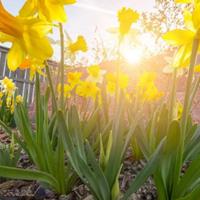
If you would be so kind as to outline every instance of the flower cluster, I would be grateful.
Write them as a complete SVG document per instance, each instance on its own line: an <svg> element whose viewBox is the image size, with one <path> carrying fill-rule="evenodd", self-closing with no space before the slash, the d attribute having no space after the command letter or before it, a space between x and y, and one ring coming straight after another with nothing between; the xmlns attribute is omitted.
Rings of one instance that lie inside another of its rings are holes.
<svg viewBox="0 0 200 200"><path fill-rule="evenodd" d="M156 77L155 73L154 73L147 72L143 73L139 79L137 86L138 91L141 97L144 101L155 101L159 99L163 96L163 93L159 91L155 84L155 81Z"/></svg>
<svg viewBox="0 0 200 200"><path fill-rule="evenodd" d="M5 102L6 106L10 111L12 113L14 112L15 98L15 93L17 88L15 84L12 79L10 79L6 77L2 80L0 80L0 107L3 106L4 101ZM23 101L23 97L21 95L17 95L16 98L16 103L22 103Z"/></svg>
<svg viewBox="0 0 200 200"><path fill-rule="evenodd" d="M105 83L106 93L112 98L116 93L117 87L124 92L127 99L131 100L131 95L129 94L136 93L140 94L140 98L146 101L156 101L160 99L164 94L156 87L155 83L156 77L155 73L146 72L141 75L137 83L131 82L131 77L126 73L121 71L119 74L115 72L106 72L106 70L102 70L100 66L94 65L86 68L85 72L75 71L68 72L64 87L64 95L67 99L75 95L85 98L90 98L94 100L102 95L103 86ZM57 91L60 97L61 91L61 84L59 83L57 87ZM134 85L136 85L137 90L134 89Z"/></svg>

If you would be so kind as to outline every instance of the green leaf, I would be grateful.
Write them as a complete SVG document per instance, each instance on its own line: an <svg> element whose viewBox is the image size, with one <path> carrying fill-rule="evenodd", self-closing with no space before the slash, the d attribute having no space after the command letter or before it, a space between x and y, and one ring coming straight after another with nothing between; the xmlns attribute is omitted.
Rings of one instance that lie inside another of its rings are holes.
<svg viewBox="0 0 200 200"><path fill-rule="evenodd" d="M165 184L168 191L169 198L172 198L176 189L178 181L179 181L182 164L182 159L183 153L181 144L182 144L183 139L181 133L180 126L178 121L172 121L170 125L169 126L165 148L165 156L163 156L162 167L162 173L164 184Z"/></svg>
<svg viewBox="0 0 200 200"><path fill-rule="evenodd" d="M198 156L200 152L200 127L198 127L195 132L191 138L188 138L185 149L184 155L184 159L185 161L190 160L192 160L196 158L196 156Z"/></svg>
<svg viewBox="0 0 200 200"><path fill-rule="evenodd" d="M200 185L198 185L192 192L185 196L181 198L175 199L178 200L195 200L199 199L200 195Z"/></svg>
<svg viewBox="0 0 200 200"><path fill-rule="evenodd" d="M79 152L79 154L84 160L86 159L86 155L85 154L84 149L83 134L81 128L79 117L77 110L75 106L72 106L72 107L69 113L70 117L69 115L69 123L71 127L70 132L74 133L72 135L72 139L74 140L74 144L76 145Z"/></svg>
<svg viewBox="0 0 200 200"><path fill-rule="evenodd" d="M0 177L2 177L14 179L32 180L34 180L44 182L48 184L52 187L57 191L59 191L59 186L57 180L52 176L51 175L41 171L35 170L28 170L17 168L2 166L0 166Z"/></svg>
<svg viewBox="0 0 200 200"><path fill-rule="evenodd" d="M181 179L176 189L176 193L175 195L176 197L180 197L186 194L190 191L194 189L195 186L196 188L196 182L198 185L198 181L200 176L200 155L194 160L193 160L189 167L186 171L182 178Z"/></svg>
<svg viewBox="0 0 200 200"><path fill-rule="evenodd" d="M123 200L127 200L129 196L137 191L150 175L151 175L156 171L158 166L160 162L160 160L163 155L162 153L164 144L166 139L164 138L163 138L158 146L156 150L151 157L144 168L136 177L131 183L129 188L122 199Z"/></svg>

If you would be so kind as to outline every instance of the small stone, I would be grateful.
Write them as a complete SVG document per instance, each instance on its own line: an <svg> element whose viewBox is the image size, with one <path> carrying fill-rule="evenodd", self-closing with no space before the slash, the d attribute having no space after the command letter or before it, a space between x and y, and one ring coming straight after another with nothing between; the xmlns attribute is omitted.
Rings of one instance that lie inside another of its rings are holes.
<svg viewBox="0 0 200 200"><path fill-rule="evenodd" d="M153 200L152 195L151 194L147 194L146 199L147 200Z"/></svg>
<svg viewBox="0 0 200 200"><path fill-rule="evenodd" d="M44 199L46 195L45 189L41 187L39 187L35 193L35 198L38 199Z"/></svg>

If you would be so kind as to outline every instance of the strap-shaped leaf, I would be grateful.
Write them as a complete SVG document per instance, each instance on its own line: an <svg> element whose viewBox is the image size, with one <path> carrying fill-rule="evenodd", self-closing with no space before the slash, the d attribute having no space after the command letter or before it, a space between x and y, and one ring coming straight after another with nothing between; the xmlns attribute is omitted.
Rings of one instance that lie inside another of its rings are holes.
<svg viewBox="0 0 200 200"><path fill-rule="evenodd" d="M196 187L196 184L194 183L200 184L196 181L199 179L200 175L200 155L194 160L193 160L186 172L181 179L176 189L176 195L174 196L179 197L185 195L189 191L190 191Z"/></svg>
<svg viewBox="0 0 200 200"><path fill-rule="evenodd" d="M181 198L175 199L178 200L195 200L199 199L200 195L200 185L198 185L192 192L185 196Z"/></svg>
<svg viewBox="0 0 200 200"><path fill-rule="evenodd" d="M193 136L191 137L193 138L189 138L189 140L186 145L184 155L184 159L185 161L189 160L193 160L200 152L200 127L198 127L195 132Z"/></svg>
<svg viewBox="0 0 200 200"><path fill-rule="evenodd" d="M158 146L156 150L144 168L136 177L132 182L131 181L130 187L127 191L122 199L123 200L127 200L128 198L131 194L136 192L146 180L146 179L156 171L158 166L160 162L161 156L162 158L163 147L165 143L166 138L163 138Z"/></svg>
<svg viewBox="0 0 200 200"><path fill-rule="evenodd" d="M44 182L48 184L52 187L57 191L59 191L59 186L57 180L52 176L51 175L41 171L35 170L31 170L9 167L4 166L0 166L0 177L10 178L15 179L32 180L34 180Z"/></svg>
<svg viewBox="0 0 200 200"><path fill-rule="evenodd" d="M58 111L58 126L63 139L65 149L71 164L77 173L80 177L89 187L94 196L99 200L105 200L109 199L110 194L109 193L109 188L102 171L99 166L99 164L92 152L91 147L90 149L87 144L87 160L83 160L82 155L81 157L80 153L77 148L74 147L73 141L70 135L71 133L69 134L63 114L61 111Z"/></svg>

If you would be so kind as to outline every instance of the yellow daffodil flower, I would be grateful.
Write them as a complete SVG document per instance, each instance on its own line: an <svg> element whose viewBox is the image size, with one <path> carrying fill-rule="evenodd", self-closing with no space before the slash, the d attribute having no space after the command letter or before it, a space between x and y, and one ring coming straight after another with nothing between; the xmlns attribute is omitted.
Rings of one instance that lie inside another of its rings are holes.
<svg viewBox="0 0 200 200"><path fill-rule="evenodd" d="M0 81L0 88L3 93L7 95L5 96L13 96L16 89L17 89L15 84L12 79L10 79L6 77L4 79Z"/></svg>
<svg viewBox="0 0 200 200"><path fill-rule="evenodd" d="M90 97L94 99L96 98L98 93L99 93L99 89L96 84L97 83L92 82L84 81L80 83L81 84L77 86L76 90L76 94L82 97L86 97L86 98Z"/></svg>
<svg viewBox="0 0 200 200"><path fill-rule="evenodd" d="M25 17L29 17L37 14L37 13L39 14L39 18L44 19L51 22L54 21L62 22L66 22L67 18L66 11L65 13L64 5L72 4L76 2L76 0L26 0L25 4L24 5L20 11L20 16Z"/></svg>
<svg viewBox="0 0 200 200"><path fill-rule="evenodd" d="M137 88L139 96L141 96L142 100L145 101L155 101L159 99L163 96L163 93L160 91L158 89L155 84L156 74L151 72L144 72L140 77L138 82L137 84Z"/></svg>
<svg viewBox="0 0 200 200"><path fill-rule="evenodd" d="M23 97L21 95L17 95L16 98L16 103L19 104L23 103Z"/></svg>
<svg viewBox="0 0 200 200"><path fill-rule="evenodd" d="M68 48L69 48L69 51L73 54L79 51L86 52L88 50L86 41L85 40L83 36L78 36L76 41L75 42L70 44Z"/></svg>
<svg viewBox="0 0 200 200"><path fill-rule="evenodd" d="M107 87L107 91L111 94L113 94L115 91L117 87L117 74L115 73L107 73L106 75ZM122 72L120 72L119 75L118 79L119 88L123 90L127 88L129 83L129 79L128 75Z"/></svg>
<svg viewBox="0 0 200 200"><path fill-rule="evenodd" d="M104 74L105 74L105 70L101 70L100 66L96 65L92 65L94 66L89 66L87 69L87 71L89 75L87 79L89 81L98 83L102 83Z"/></svg>
<svg viewBox="0 0 200 200"><path fill-rule="evenodd" d="M0 93L0 100L4 95L2 91L1 90Z"/></svg>
<svg viewBox="0 0 200 200"><path fill-rule="evenodd" d="M64 84L64 97L66 98L70 98L71 97L71 93L72 87L68 84ZM59 83L57 87L57 91L59 96L61 95L61 84Z"/></svg>
<svg viewBox="0 0 200 200"><path fill-rule="evenodd" d="M177 118L178 120L181 119L183 111L183 106L181 102L179 100L176 104L177 110Z"/></svg>
<svg viewBox="0 0 200 200"><path fill-rule="evenodd" d="M50 32L52 28L51 24L45 22L41 20L32 18L24 19L19 17L15 17L8 13L4 8L0 0L0 18L3 20L0 20L0 42L11 42L12 46L7 56L7 60L8 66L10 70L15 71L18 67L24 60L27 57L36 58L42 60L44 60L52 56L53 52L49 41L45 35Z"/></svg>
<svg viewBox="0 0 200 200"><path fill-rule="evenodd" d="M160 99L163 95L163 93L158 90L158 89L152 81L151 83L149 83L145 90L143 92L142 97L144 101L155 101Z"/></svg>
<svg viewBox="0 0 200 200"><path fill-rule="evenodd" d="M124 73L120 73L119 76L119 85L120 89L126 89L128 87L129 79L128 75Z"/></svg>
<svg viewBox="0 0 200 200"><path fill-rule="evenodd" d="M114 95L114 94L116 90L116 83L110 81L110 82L107 83L106 87L107 91L110 95Z"/></svg>
<svg viewBox="0 0 200 200"><path fill-rule="evenodd" d="M24 62L20 64L19 68L20 70L24 70L29 69L29 79L32 81L36 73L37 73L43 76L46 76L44 72L43 73L43 68L44 70L45 66L42 60L32 59L26 59L23 61Z"/></svg>
<svg viewBox="0 0 200 200"><path fill-rule="evenodd" d="M73 88L79 83L82 76L82 73L80 72L68 72L67 75L67 80L68 82L71 86Z"/></svg>
<svg viewBox="0 0 200 200"><path fill-rule="evenodd" d="M87 70L90 76L95 77L93 78L98 78L100 74L100 67L98 65L95 65L88 67Z"/></svg>
<svg viewBox="0 0 200 200"><path fill-rule="evenodd" d="M139 80L137 86L138 87L141 89L142 87L142 89L147 87L149 83L154 82L156 78L156 74L152 72L144 72L139 78Z"/></svg>
<svg viewBox="0 0 200 200"><path fill-rule="evenodd" d="M191 14L189 11L185 10L184 14L185 24L186 29L178 29L170 31L163 35L163 38L167 43L176 47L178 47L178 51L175 55L173 63L173 67L177 68L178 67L187 67L189 64L190 59L192 50L193 41L196 37L200 37L200 3L198 3Z"/></svg>
<svg viewBox="0 0 200 200"><path fill-rule="evenodd" d="M120 25L119 27L119 31L121 36L125 36L129 31L131 27L134 22L138 22L137 21L139 18L139 14L135 11L129 8L127 8L123 7L118 13L118 20Z"/></svg>

